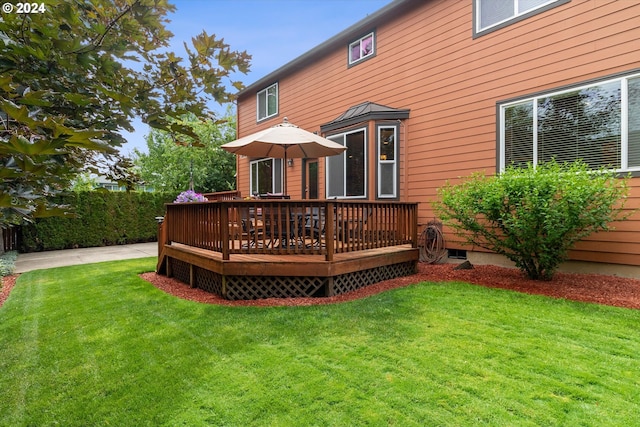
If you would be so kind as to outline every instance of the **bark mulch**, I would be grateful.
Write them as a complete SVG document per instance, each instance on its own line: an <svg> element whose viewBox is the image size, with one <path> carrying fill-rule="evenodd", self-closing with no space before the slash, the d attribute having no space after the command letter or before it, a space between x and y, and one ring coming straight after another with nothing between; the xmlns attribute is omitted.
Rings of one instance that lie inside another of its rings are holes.
<svg viewBox="0 0 640 427"><path fill-rule="evenodd" d="M11 276L0 277L0 308L4 304L14 286L17 279L18 275L13 275Z"/></svg>
<svg viewBox="0 0 640 427"><path fill-rule="evenodd" d="M634 279L608 275L556 273L552 281L537 281L527 279L519 270L488 265L479 265L470 270L454 270L455 264L430 265L419 263L417 274L385 281L345 294L333 297L321 298L266 299L245 301L228 301L200 289L194 289L174 279L152 273L146 273L140 276L163 291L182 298L200 302L233 306L290 306L327 304L343 302L361 298L388 290L424 281L442 282L447 281L461 281L482 286L512 290L525 293L542 295L557 298L629 308L640 309L640 279Z"/></svg>
<svg viewBox="0 0 640 427"><path fill-rule="evenodd" d="M445 264L437 265L419 264L417 274L385 281L345 294L333 297L321 298L266 299L245 301L227 301L215 295L199 289L194 289L177 280L153 273L145 273L140 276L160 289L179 298L205 303L233 306L293 306L327 304L343 302L361 298L388 290L424 281L462 281L476 285L513 290L519 292L620 307L640 309L640 279L636 279L605 275L556 273L552 281L535 281L527 279L519 270L488 265L479 265L470 270L454 270L455 264ZM2 287L0 291L0 308L7 298L16 281L17 276L2 277Z"/></svg>

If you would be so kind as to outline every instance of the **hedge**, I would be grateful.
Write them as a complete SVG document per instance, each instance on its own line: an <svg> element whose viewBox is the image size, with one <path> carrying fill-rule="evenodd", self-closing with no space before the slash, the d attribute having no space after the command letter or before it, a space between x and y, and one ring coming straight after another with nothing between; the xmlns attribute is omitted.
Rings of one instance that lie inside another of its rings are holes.
<svg viewBox="0 0 640 427"><path fill-rule="evenodd" d="M74 215L66 217L53 217L37 219L34 223L22 226L20 253L86 247L94 247L155 241L157 237L157 224L155 217L164 215L164 204L173 200L176 195L172 194L144 192L124 192L93 191L69 194L57 198L56 202L70 206Z"/></svg>

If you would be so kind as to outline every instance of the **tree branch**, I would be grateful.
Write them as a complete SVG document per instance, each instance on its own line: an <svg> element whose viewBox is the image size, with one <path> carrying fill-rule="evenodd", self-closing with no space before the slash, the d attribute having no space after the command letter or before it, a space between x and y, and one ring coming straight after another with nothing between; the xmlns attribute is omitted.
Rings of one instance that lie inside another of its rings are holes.
<svg viewBox="0 0 640 427"><path fill-rule="evenodd" d="M107 35L113 28L116 24L119 21L128 13L132 10L135 5L139 3L139 0L135 0L132 4L128 6L115 18L109 23L103 33L97 36L87 45L69 53L72 54L87 53L96 49L100 47Z"/></svg>

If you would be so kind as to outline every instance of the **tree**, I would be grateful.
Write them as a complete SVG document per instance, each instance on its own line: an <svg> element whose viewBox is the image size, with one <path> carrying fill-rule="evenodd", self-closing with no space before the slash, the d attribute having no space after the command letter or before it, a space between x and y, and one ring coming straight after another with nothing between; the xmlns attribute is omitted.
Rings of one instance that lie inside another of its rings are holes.
<svg viewBox="0 0 640 427"><path fill-rule="evenodd" d="M98 169L101 159L110 165L127 165L126 159L120 159L116 150L124 141L121 131L132 131L131 121L138 116L153 128L166 130L175 135L197 136L190 125L178 119L188 113L207 121L212 117L206 103L213 99L223 104L233 99L227 87L242 88L242 83L231 80L235 72L248 72L249 54L232 50L223 40L203 32L192 39L192 46L185 45L187 56L186 61L166 49L172 36L165 28L166 16L175 9L167 0L76 0L54 4L45 3L46 13L28 14L4 13L0 25L0 227L37 216L65 213L47 202L47 197L69 187L70 180L80 171Z"/></svg>
<svg viewBox="0 0 640 427"><path fill-rule="evenodd" d="M70 190L77 193L80 192L92 191L99 187L97 178L93 177L87 173L80 173L72 180Z"/></svg>
<svg viewBox="0 0 640 427"><path fill-rule="evenodd" d="M619 178L615 172L603 169L593 170L581 161L560 164L553 160L535 167L530 164L526 168L509 167L498 176L486 176L478 172L455 186L449 183L439 189L439 198L434 204L435 210L443 222L451 227L466 243L493 251L508 258L531 279L550 280L560 264L568 259L568 252L576 242L593 233L612 229L610 222L627 218L624 207L628 191L628 178Z"/></svg>
<svg viewBox="0 0 640 427"><path fill-rule="evenodd" d="M143 181L157 190L173 192L189 189L192 181L194 190L201 192L223 191L232 189L235 183L235 156L221 149L220 145L235 139L235 119L228 109L226 117L217 122L200 123L193 117L182 122L186 124L193 126L197 139L186 136L177 137L170 133L159 130L152 130L147 139L148 155L136 149L134 162Z"/></svg>

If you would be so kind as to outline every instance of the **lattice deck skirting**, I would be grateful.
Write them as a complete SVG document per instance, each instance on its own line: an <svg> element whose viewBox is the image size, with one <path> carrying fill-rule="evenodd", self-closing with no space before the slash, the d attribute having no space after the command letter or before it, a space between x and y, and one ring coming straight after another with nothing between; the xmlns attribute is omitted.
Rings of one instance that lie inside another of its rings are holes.
<svg viewBox="0 0 640 427"><path fill-rule="evenodd" d="M338 295L356 290L383 281L417 273L417 263L412 261L390 265L377 267L365 270L358 271L334 277L330 295Z"/></svg>
<svg viewBox="0 0 640 427"><path fill-rule="evenodd" d="M226 284L226 298L232 300L248 300L270 298L316 297L324 297L326 293L325 289L328 278L314 277L260 276L228 276Z"/></svg>
<svg viewBox="0 0 640 427"><path fill-rule="evenodd" d="M170 259L171 269L175 278L183 282L221 296L229 300L248 300L270 298L323 297L339 295L359 289L382 281L415 273L417 268L417 261L411 261L371 268L330 277L284 276L224 276L220 274L188 263L177 259Z"/></svg>

